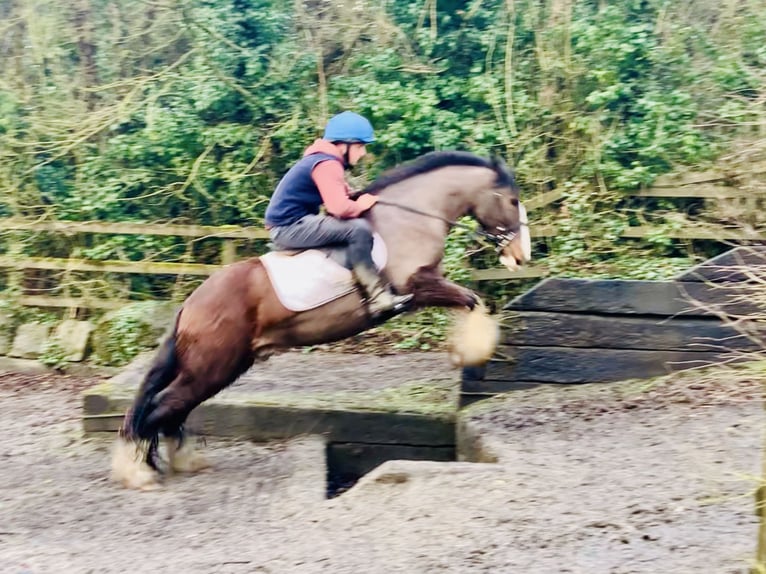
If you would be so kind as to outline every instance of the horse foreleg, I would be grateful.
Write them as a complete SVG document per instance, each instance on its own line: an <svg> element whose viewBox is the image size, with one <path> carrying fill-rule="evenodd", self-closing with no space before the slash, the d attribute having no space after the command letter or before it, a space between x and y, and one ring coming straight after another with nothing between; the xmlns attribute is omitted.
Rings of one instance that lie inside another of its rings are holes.
<svg viewBox="0 0 766 574"><path fill-rule="evenodd" d="M408 281L406 291L413 294L413 306L418 307L464 307L472 310L479 302L478 296L470 290L446 279L435 266L421 267Z"/></svg>
<svg viewBox="0 0 766 574"><path fill-rule="evenodd" d="M500 339L500 329L497 321L489 315L485 306L480 302L472 310L460 312L454 324L449 340L449 354L451 362L456 366L476 366L485 364L492 357Z"/></svg>
<svg viewBox="0 0 766 574"><path fill-rule="evenodd" d="M416 307L435 306L457 308L458 313L449 342L449 356L452 363L457 366L472 366L484 364L491 358L498 344L500 332L498 324L488 313L486 308L475 293L444 278L435 267L425 267L418 270L408 282L408 291L414 294L413 300Z"/></svg>

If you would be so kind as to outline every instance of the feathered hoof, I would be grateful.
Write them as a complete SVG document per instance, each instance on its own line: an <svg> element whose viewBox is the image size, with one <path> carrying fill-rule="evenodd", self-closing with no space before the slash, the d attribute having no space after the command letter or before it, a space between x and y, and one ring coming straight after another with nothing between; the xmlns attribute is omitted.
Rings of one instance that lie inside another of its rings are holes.
<svg viewBox="0 0 766 574"><path fill-rule="evenodd" d="M492 357L500 339L500 329L496 320L490 316L485 306L481 302L470 311L458 311L449 344L449 357L452 364L457 367L479 366L485 364Z"/></svg>
<svg viewBox="0 0 766 574"><path fill-rule="evenodd" d="M146 491L155 490L161 487L161 475L146 463L146 448L133 441L119 437L114 445L112 455L111 480L120 484L126 488Z"/></svg>
<svg viewBox="0 0 766 574"><path fill-rule="evenodd" d="M201 471L210 468L211 464L202 453L197 450L193 440L185 440L181 448L176 448L177 443L175 439L169 439L166 444L168 452L169 464L170 468L175 472L180 473L192 473Z"/></svg>

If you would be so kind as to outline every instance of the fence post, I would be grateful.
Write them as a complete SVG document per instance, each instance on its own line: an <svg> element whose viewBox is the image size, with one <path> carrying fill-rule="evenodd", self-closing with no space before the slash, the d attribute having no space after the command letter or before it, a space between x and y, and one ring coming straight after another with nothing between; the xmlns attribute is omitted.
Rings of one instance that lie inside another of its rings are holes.
<svg viewBox="0 0 766 574"><path fill-rule="evenodd" d="M10 292L20 296L24 295L24 283L25 269L20 265L11 269L8 273L8 288ZM21 233L13 231L9 233L9 244L7 253L12 258L18 258L20 262L23 258L23 244L21 238Z"/></svg>
<svg viewBox="0 0 766 574"><path fill-rule="evenodd" d="M766 511L766 500L764 496L766 493L766 444L764 444L764 449L762 453L763 460L762 465L762 475L760 479L760 484L756 490L755 497L756 501L755 508L755 512L759 519L758 538L756 556L756 563L754 567L751 571L754 574L766 574ZM766 401L763 406L766 407Z"/></svg>
<svg viewBox="0 0 766 574"><path fill-rule="evenodd" d="M236 255L237 245L236 240L227 239L222 242L221 261L222 265L227 265L233 263L236 259Z"/></svg>

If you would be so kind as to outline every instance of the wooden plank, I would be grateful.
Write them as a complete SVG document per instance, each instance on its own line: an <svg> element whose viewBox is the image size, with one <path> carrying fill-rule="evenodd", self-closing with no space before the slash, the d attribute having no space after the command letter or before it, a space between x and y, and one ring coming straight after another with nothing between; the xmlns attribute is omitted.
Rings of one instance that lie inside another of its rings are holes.
<svg viewBox="0 0 766 574"><path fill-rule="evenodd" d="M497 393L460 393L459 399L458 408L463 409L480 401L492 398ZM467 450L466 448L461 446L457 448L461 455L461 460ZM465 459L471 462L476 462L473 460L473 455L469 449L468 451L469 455ZM485 463L489 461L481 461Z"/></svg>
<svg viewBox="0 0 766 574"><path fill-rule="evenodd" d="M737 187L711 184L699 184L695 185L688 185L667 187L657 186L639 190L630 194L639 197L689 198L697 198L720 199L752 196L752 190Z"/></svg>
<svg viewBox="0 0 766 574"><path fill-rule="evenodd" d="M536 225L535 226L533 222L529 227L530 235L532 238L549 237L555 237L558 232L558 228L554 225Z"/></svg>
<svg viewBox="0 0 766 574"><path fill-rule="evenodd" d="M709 171L665 174L657 177L654 182L654 186L661 187L672 187L702 183L722 180L726 178L726 174L721 170L707 170Z"/></svg>
<svg viewBox="0 0 766 574"><path fill-rule="evenodd" d="M546 384L556 384L554 383L528 382L517 381L511 382L504 382L506 387L504 391L482 392L461 392L459 395L458 407L462 409L482 400L490 399L501 392L510 392L522 390L526 390L539 387ZM462 456L465 452L465 447L458 445L458 451ZM472 461L473 462L492 462L490 461ZM458 441L461 441L461 435L458 435Z"/></svg>
<svg viewBox="0 0 766 574"><path fill-rule="evenodd" d="M183 263L171 263L144 261L121 261L113 260L101 261L77 259L49 258L43 258L33 257L23 258L4 256L0 256L0 267L15 268L60 270L142 274L195 275L207 276L222 267L218 265L214 265Z"/></svg>
<svg viewBox="0 0 766 574"><path fill-rule="evenodd" d="M552 190L535 196L529 199L524 200L523 203L527 210L531 211L548 205L562 198L565 193L561 190Z"/></svg>
<svg viewBox="0 0 766 574"><path fill-rule="evenodd" d="M456 460L455 445L438 447L417 445L389 445L362 443L345 443L330 443L327 447L327 463L331 473L336 475L336 479L344 480L337 474L344 474L352 478L358 478L388 460L425 460L449 462Z"/></svg>
<svg viewBox="0 0 766 574"><path fill-rule="evenodd" d="M675 279L679 281L709 281L721 283L726 283L759 280L757 281L766 281L766 246L739 246L709 260L705 261L678 275Z"/></svg>
<svg viewBox="0 0 766 574"><path fill-rule="evenodd" d="M471 274L471 279L476 281L495 280L504 280L502 279L514 280L534 278L538 278L545 275L546 271L542 269L533 267L524 267L514 272L509 271L507 268L501 267L496 268L482 269L472 269Z"/></svg>
<svg viewBox="0 0 766 574"><path fill-rule="evenodd" d="M633 316L616 318L612 316L524 311L503 320L502 341L508 345L624 349L694 351L720 351L726 349L757 350L763 347L766 331L762 330L760 342L751 340L742 333L714 318L680 318Z"/></svg>
<svg viewBox="0 0 766 574"><path fill-rule="evenodd" d="M380 444L402 444L444 447L454 446L454 416L428 416L419 414L376 411L309 408L257 404L250 399L214 399L199 406L188 420L188 428L205 435L241 438L258 441L285 439L307 434L321 434L333 442L362 442ZM84 394L83 411L83 427L86 432L112 432L118 430L122 422L124 413L132 401L131 397L121 392L109 393L104 385Z"/></svg>
<svg viewBox="0 0 766 574"><path fill-rule="evenodd" d="M114 300L91 298L58 297L44 296L32 296L27 295L20 296L15 299L20 304L24 306L37 307L72 308L95 309L118 309L138 301L124 300Z"/></svg>
<svg viewBox="0 0 766 574"><path fill-rule="evenodd" d="M220 227L206 226L196 226L90 222L30 222L12 219L0 219L0 229L9 230L48 231L66 234L79 233L100 233L109 234L173 236L203 238L249 239L268 239L268 232L264 229L229 226ZM712 226L708 228L697 227L679 230L660 231L670 237L712 239L745 239L764 240L766 236L753 232L748 232L732 228L720 228ZM529 230L532 237L552 237L557 235L557 227L553 225L532 225ZM644 226L636 226L625 230L623 237L643 237L659 232L655 228ZM638 191L636 195L648 195Z"/></svg>
<svg viewBox="0 0 766 574"><path fill-rule="evenodd" d="M251 404L245 405L235 403L209 402L203 428L203 433L218 436L235 436L256 440L266 440L292 437L305 434L323 434L332 442L364 442L386 444L407 444L445 446L454 445L454 421L415 414L363 411L294 408Z"/></svg>
<svg viewBox="0 0 766 574"><path fill-rule="evenodd" d="M677 229L664 229L652 226L642 226L628 227L623 230L620 236L627 238L644 238L650 236L662 235L669 238L680 239L705 239L718 241L733 240L766 241L766 233L755 230L738 228L730 228L704 225L700 225Z"/></svg>
<svg viewBox="0 0 766 574"><path fill-rule="evenodd" d="M111 414L83 415L83 431L88 433L105 432L115 432L120 429L124 418L124 414L116 413L109 413Z"/></svg>
<svg viewBox="0 0 766 574"><path fill-rule="evenodd" d="M517 387L517 381L529 382L574 384L600 382L610 382L636 378L644 378L662 375L674 370L681 370L719 363L728 357L722 354L697 352L597 349L581 349L562 347L501 347L499 353L504 359L490 361L486 366L485 379L463 379L461 391L465 393L490 393L503 392Z"/></svg>
<svg viewBox="0 0 766 574"><path fill-rule="evenodd" d="M57 232L65 234L82 233L96 233L126 235L149 235L203 238L241 239L257 240L270 238L267 229L254 227L182 225L165 224L121 223L113 222L31 221L14 218L0 218L0 230L33 231L44 231ZM530 233L532 237L549 237L556 235L556 227L549 225L534 226L530 225ZM557 192L549 192L552 198ZM535 202L533 197L529 202Z"/></svg>
<svg viewBox="0 0 766 574"><path fill-rule="evenodd" d="M224 266L235 262L237 257L236 255L237 247L236 242L232 240L225 240L223 244L221 252L221 262Z"/></svg>
<svg viewBox="0 0 766 574"><path fill-rule="evenodd" d="M473 380L466 383L461 390L459 397L459 402L460 408L467 406L477 401L492 397L496 392L479 392L469 391L468 389L484 384L484 378L477 381ZM536 388L542 385L555 383L534 382L526 381L503 381L504 389L502 392L509 392Z"/></svg>
<svg viewBox="0 0 766 574"><path fill-rule="evenodd" d="M766 161L760 161L737 167L727 166L727 169L718 169L696 172L690 172L667 174L662 175L656 178L654 182L654 186L659 187L669 187L684 186L719 181L727 179L737 179L766 172Z"/></svg>
<svg viewBox="0 0 766 574"><path fill-rule="evenodd" d="M745 288L725 288L719 285L697 282L567 279L549 278L542 281L532 289L510 301L504 308L505 310L563 312L614 315L710 316L720 313L742 316L763 312L758 305L748 300L750 295Z"/></svg>
<svg viewBox="0 0 766 574"><path fill-rule="evenodd" d="M669 229L653 226L640 226L626 227L619 236L627 238L643 239L647 237L661 235L675 239L704 239L722 242L731 240L746 241L766 241L766 233L761 231L704 224L705 225L692 225L678 229ZM530 234L532 238L541 238L554 237L559 233L556 225L544 225L536 226L533 222L530 226Z"/></svg>
<svg viewBox="0 0 766 574"><path fill-rule="evenodd" d="M268 231L259 227L182 225L158 223L152 224L145 223L89 221L85 222L65 221L48 221L26 220L18 218L0 218L0 230L33 231L43 231L58 232L66 234L79 233L95 233L129 235L149 235L206 238L251 239L265 239L269 237Z"/></svg>
<svg viewBox="0 0 766 574"><path fill-rule="evenodd" d="M486 365L476 366L464 367L461 374L462 376L462 380L480 380L485 378L486 370Z"/></svg>

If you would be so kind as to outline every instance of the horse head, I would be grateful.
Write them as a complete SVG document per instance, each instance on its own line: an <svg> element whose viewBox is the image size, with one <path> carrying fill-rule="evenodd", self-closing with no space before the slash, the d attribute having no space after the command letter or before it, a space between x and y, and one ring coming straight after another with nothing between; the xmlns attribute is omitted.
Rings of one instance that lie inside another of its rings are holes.
<svg viewBox="0 0 766 574"><path fill-rule="evenodd" d="M526 210L519 198L520 192L513 173L501 158L493 156L491 165L497 175L493 186L475 194L475 202L471 210L473 215L482 227L486 235L496 244L500 260L510 271L514 271L531 259L531 245Z"/></svg>
<svg viewBox="0 0 766 574"><path fill-rule="evenodd" d="M525 211L519 200L519 190L513 173L500 158L488 159L468 152L458 151L438 151L429 153L386 172L367 188L366 192L380 195L379 209L371 216L375 227L403 260L417 261L421 265L425 263L422 257L414 258L419 252L433 255L438 253L435 241L441 243L446 236L444 222L451 226L456 225L459 218L467 214L477 220L483 229L480 234L496 244L500 261L512 272L530 259L530 244ZM393 271L403 287L407 281L406 273L413 271L402 264Z"/></svg>

